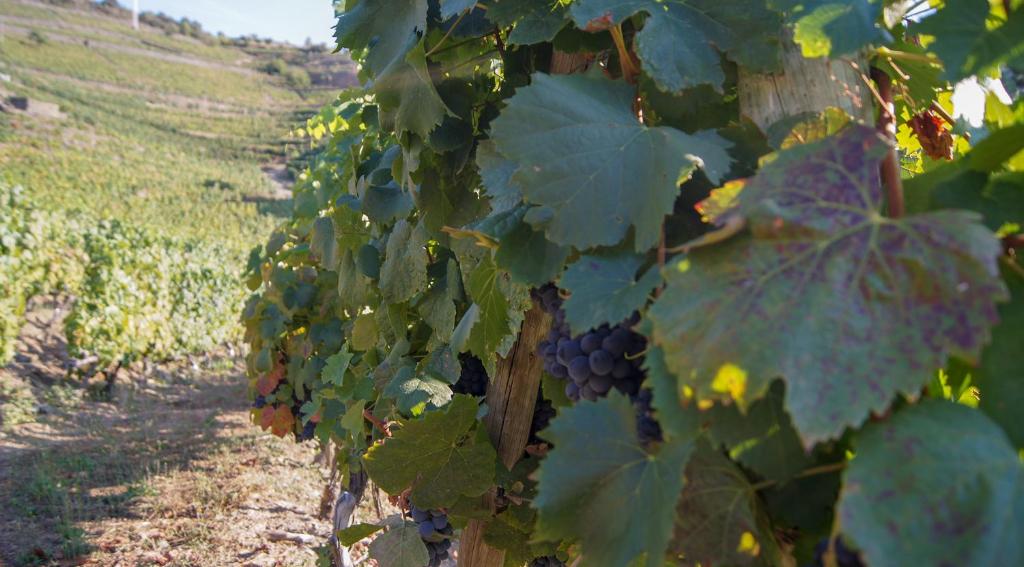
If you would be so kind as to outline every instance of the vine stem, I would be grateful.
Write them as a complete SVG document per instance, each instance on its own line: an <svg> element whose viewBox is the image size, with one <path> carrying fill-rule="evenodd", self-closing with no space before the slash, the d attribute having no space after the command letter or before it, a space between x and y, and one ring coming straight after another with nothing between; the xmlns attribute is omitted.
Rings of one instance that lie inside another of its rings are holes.
<svg viewBox="0 0 1024 567"><path fill-rule="evenodd" d="M465 17L465 16L471 12L468 10L459 16L447 32L435 46L425 54L425 57L429 57L436 53L437 51L449 38Z"/></svg>
<svg viewBox="0 0 1024 567"><path fill-rule="evenodd" d="M881 175L885 190L889 216L893 218L901 218L904 214L905 208L902 181L896 154L896 126L895 107L893 101L892 79L888 74L878 68L872 67L870 72L871 76L877 87L877 91L882 103L876 125L877 130L889 140L891 146L881 164Z"/></svg>
<svg viewBox="0 0 1024 567"><path fill-rule="evenodd" d="M847 465L846 461L827 464L809 468L796 475L793 480L833 473L843 470ZM752 485L752 490L759 491L773 487L779 483L775 480L767 480Z"/></svg>
<svg viewBox="0 0 1024 567"><path fill-rule="evenodd" d="M377 428L388 438L392 437L389 424L386 423L372 415L369 409L364 409L363 413L363 417Z"/></svg>
<svg viewBox="0 0 1024 567"><path fill-rule="evenodd" d="M621 25L616 25L610 28L610 32L618 52L623 74L628 82L633 83L636 77L640 72L629 50L625 44L624 36L622 30Z"/></svg>

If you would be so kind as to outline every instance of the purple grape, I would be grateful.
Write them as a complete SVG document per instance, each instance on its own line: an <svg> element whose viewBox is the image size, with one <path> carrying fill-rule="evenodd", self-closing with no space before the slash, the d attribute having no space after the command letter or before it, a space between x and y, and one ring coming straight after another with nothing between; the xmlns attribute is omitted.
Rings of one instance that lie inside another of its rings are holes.
<svg viewBox="0 0 1024 567"><path fill-rule="evenodd" d="M616 358L621 357L629 345L628 340L627 333L621 329L617 329L603 340L601 345L602 349L606 351Z"/></svg>
<svg viewBox="0 0 1024 567"><path fill-rule="evenodd" d="M425 521L418 524L418 529L419 535L423 538L431 537L435 533L436 529L431 521Z"/></svg>
<svg viewBox="0 0 1024 567"><path fill-rule="evenodd" d="M589 354L601 348L602 338L596 333L588 333L581 339L580 343L581 349L584 354Z"/></svg>
<svg viewBox="0 0 1024 567"><path fill-rule="evenodd" d="M417 523L421 523L427 521L430 517L429 512L420 509L413 506L410 510L412 519Z"/></svg>
<svg viewBox="0 0 1024 567"><path fill-rule="evenodd" d="M437 530L443 529L448 523L447 516L443 515L433 517L431 521L434 529Z"/></svg>
<svg viewBox="0 0 1024 567"><path fill-rule="evenodd" d="M614 368L615 362L613 356L605 350L597 350L589 354L588 359L591 371L596 375L603 376L610 374Z"/></svg>
<svg viewBox="0 0 1024 567"><path fill-rule="evenodd" d="M579 355L571 360L568 366L568 374L577 385L587 381L591 376L589 360L586 356Z"/></svg>
<svg viewBox="0 0 1024 567"><path fill-rule="evenodd" d="M633 366L628 359L621 358L616 361L612 371L613 378L617 380L627 379L631 376L634 370Z"/></svg>
<svg viewBox="0 0 1024 567"><path fill-rule="evenodd" d="M569 381L565 388L565 393L567 397L571 400L575 401L579 399L580 393L580 388L574 382Z"/></svg>
<svg viewBox="0 0 1024 567"><path fill-rule="evenodd" d="M598 395L588 384L582 387L580 391L580 396L584 399L591 401L595 401L598 399Z"/></svg>
<svg viewBox="0 0 1024 567"><path fill-rule="evenodd" d="M600 395L606 394L612 388L612 379L610 375L595 375L590 378L588 384L594 391Z"/></svg>
<svg viewBox="0 0 1024 567"><path fill-rule="evenodd" d="M555 363L549 372L554 378L564 379L568 377L568 370L566 366Z"/></svg>
<svg viewBox="0 0 1024 567"><path fill-rule="evenodd" d="M583 354L580 348L580 342L575 340L570 340L559 346L556 357L559 362L568 365L573 360Z"/></svg>

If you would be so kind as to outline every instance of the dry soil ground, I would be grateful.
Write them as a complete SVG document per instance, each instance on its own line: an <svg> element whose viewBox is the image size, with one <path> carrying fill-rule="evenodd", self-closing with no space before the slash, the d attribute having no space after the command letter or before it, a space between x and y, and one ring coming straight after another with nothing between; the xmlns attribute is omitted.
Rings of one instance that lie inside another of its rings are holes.
<svg viewBox="0 0 1024 567"><path fill-rule="evenodd" d="M313 535L321 543L329 535L330 523L319 517L325 469L314 462L316 447L273 438L250 425L244 375L236 359L223 355L130 371L124 374L106 400L64 377L59 304L35 304L22 335L18 360L0 372L3 430L0 434L0 566L31 565L202 565L315 565L314 547L270 540L267 534L276 530ZM366 504L357 514L366 522L376 519ZM358 559L365 555L365 547L358 545L351 552Z"/></svg>

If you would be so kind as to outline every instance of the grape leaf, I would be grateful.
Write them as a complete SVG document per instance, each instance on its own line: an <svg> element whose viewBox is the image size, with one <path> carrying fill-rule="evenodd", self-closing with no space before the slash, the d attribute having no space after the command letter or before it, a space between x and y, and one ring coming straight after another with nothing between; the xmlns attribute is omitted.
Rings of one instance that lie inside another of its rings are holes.
<svg viewBox="0 0 1024 567"><path fill-rule="evenodd" d="M728 143L716 134L703 132L691 136L671 128L649 128L639 123L632 112L634 89L628 84L594 76L553 76L534 74L532 85L519 89L501 115L492 124L491 136L499 153L520 165L512 180L522 189L526 201L551 208L553 215L545 230L550 241L583 249L597 246L618 244L634 226L636 251L646 251L658 240L663 217L672 211L679 185L699 164L714 181L729 169Z"/></svg>
<svg viewBox="0 0 1024 567"><path fill-rule="evenodd" d="M572 334L582 334L605 323L616 324L623 321L645 305L650 294L662 280L657 268L653 267L637 280L637 271L644 262L644 257L628 252L602 256L590 255L581 257L568 268L558 285L572 294L565 302L563 306Z"/></svg>
<svg viewBox="0 0 1024 567"><path fill-rule="evenodd" d="M492 0L487 3L488 8L487 17L490 21L501 27L509 27L515 23L515 27L508 37L508 43L515 45L526 45L551 41L566 24L565 9L557 0Z"/></svg>
<svg viewBox="0 0 1024 567"><path fill-rule="evenodd" d="M490 205L493 213L506 212L520 205L522 198L521 190L512 183L512 177L517 168L516 163L506 159L498 154L491 140L484 140L478 144L476 159L480 174L486 193L490 198Z"/></svg>
<svg viewBox="0 0 1024 567"><path fill-rule="evenodd" d="M310 251L319 259L322 266L327 270L332 271L337 268L339 261L339 250L338 243L335 237L335 229L333 220L328 217L318 217L314 223L310 243Z"/></svg>
<svg viewBox="0 0 1024 567"><path fill-rule="evenodd" d="M945 65L945 77L952 82L977 74L1007 60L1017 63L1024 61L1024 9L1012 10L1005 22L993 29L988 28L990 9L989 3L975 0L946 0L943 6L936 12L915 26L915 33L932 35L936 40L927 47L941 58Z"/></svg>
<svg viewBox="0 0 1024 567"><path fill-rule="evenodd" d="M434 286L424 295L417 308L421 317L433 330L433 340L438 343L449 343L456 323L456 299L459 295L460 289L459 280L460 276L457 264L454 260L448 260L446 272L446 277L435 282Z"/></svg>
<svg viewBox="0 0 1024 567"><path fill-rule="evenodd" d="M485 258L469 276L467 290L470 297L479 310L479 318L472 326L465 347L483 362L489 374L493 375L497 354L504 355L508 350L502 346L510 336L513 341L518 333L525 309L521 309L520 301L510 301L514 295L510 287L521 287L511 283L508 275L500 270L490 258ZM520 289L516 295L522 295L525 289Z"/></svg>
<svg viewBox="0 0 1024 567"><path fill-rule="evenodd" d="M648 566L661 565L670 536L675 515L675 505L683 486L682 470L692 450L691 442L667 442L655 453L649 453L638 443L634 410L627 398L614 394L595 403L579 403L562 411L540 435L555 445L539 469L538 493L532 504L540 511L534 538L544 540L580 539L587 564L597 567L619 567L646 553ZM611 522L600 518L614 518Z"/></svg>
<svg viewBox="0 0 1024 567"><path fill-rule="evenodd" d="M337 532L339 542L346 547L351 546L365 538L381 530L385 526L365 523L360 523L341 530Z"/></svg>
<svg viewBox="0 0 1024 567"><path fill-rule="evenodd" d="M667 366L701 398L733 399L744 406L762 395L776 376L786 379L786 406L806 446L839 435L846 426L860 425L871 411L883 411L899 391L914 396L951 353L975 360L996 318L995 303L1007 297L995 264L1001 246L972 212L942 211L893 220L880 217L882 194L877 171L888 144L870 127L852 126L833 138L784 151L747 183L732 214L745 217L750 230L719 244L699 249L667 269L668 287L648 313L654 324L653 340L665 349Z"/></svg>
<svg viewBox="0 0 1024 567"><path fill-rule="evenodd" d="M345 345L340 351L331 356L326 359L326 363L321 372L321 377L324 382L340 386L343 384L345 375L348 369L353 356Z"/></svg>
<svg viewBox="0 0 1024 567"><path fill-rule="evenodd" d="M785 388L782 382L775 380L764 398L753 403L745 416L735 405L718 405L704 413L705 420L710 423L709 435L712 440L728 448L730 457L767 479L779 481L786 481L810 464L811 458L804 450L783 405Z"/></svg>
<svg viewBox="0 0 1024 567"><path fill-rule="evenodd" d="M474 7L476 3L476 0L440 0L440 12L442 20L446 20Z"/></svg>
<svg viewBox="0 0 1024 567"><path fill-rule="evenodd" d="M339 14L334 34L340 46L351 50L368 49L364 59L366 68L375 76L380 75L388 67L398 60L404 60L406 54L415 43L418 33L426 32L428 4L427 0L361 0L359 3Z"/></svg>
<svg viewBox="0 0 1024 567"><path fill-rule="evenodd" d="M378 344L379 330L376 319L372 314L367 313L361 314L354 321L352 330L351 343L352 348L358 351L368 351Z"/></svg>
<svg viewBox="0 0 1024 567"><path fill-rule="evenodd" d="M421 223L413 227L405 220L400 220L395 226L388 240L385 258L381 268L380 287L381 294L385 301L392 303L400 303L408 300L426 288L427 280L426 270L428 261L426 249L427 238L424 227Z"/></svg>
<svg viewBox="0 0 1024 567"><path fill-rule="evenodd" d="M372 185L366 189L362 202L362 210L371 221L383 224L408 216L412 209L414 204L412 197L395 183L391 182L386 185L376 186Z"/></svg>
<svg viewBox="0 0 1024 567"><path fill-rule="evenodd" d="M338 266L338 285L337 289L339 302L342 308L347 309L351 312L355 312L364 307L369 299L370 283L364 275L358 270L351 251L346 250L341 256Z"/></svg>
<svg viewBox="0 0 1024 567"><path fill-rule="evenodd" d="M1003 428L1016 447L1024 449L1024 422L1021 418L1020 408L1024 406L1024 359L1020 349L1024 342L1024 277L1017 271L1007 268L1003 272L1012 297L1010 302L1001 306L999 313L1000 323L993 331L993 340L983 353L978 368L972 372L975 383L981 390L979 409L984 411Z"/></svg>
<svg viewBox="0 0 1024 567"><path fill-rule="evenodd" d="M671 545L672 552L685 556L687 565L779 565L777 559L780 554L769 522L761 507L757 494L740 469L726 457L702 440L696 443L696 448L685 469L685 484L677 506L675 536Z"/></svg>
<svg viewBox="0 0 1024 567"><path fill-rule="evenodd" d="M399 526L392 527L372 541L369 547L369 555L377 562L380 567L422 567L429 563L429 554L425 544L419 535L417 524L409 522L404 522Z"/></svg>
<svg viewBox="0 0 1024 567"><path fill-rule="evenodd" d="M855 456L845 474L837 513L845 534L852 539L872 567L916 565L946 565L999 566L1024 564L1024 544L1020 537L1020 528L1024 523L1024 471L1017 454L1000 429L977 410L946 401L931 400L900 411L885 422L869 425L860 435Z"/></svg>
<svg viewBox="0 0 1024 567"><path fill-rule="evenodd" d="M789 21L794 24L794 39L801 47L803 57L837 57L855 52L864 46L874 42L885 42L891 39L888 33L876 24L882 14L883 4L882 0L768 0L772 6L790 13Z"/></svg>
<svg viewBox="0 0 1024 567"><path fill-rule="evenodd" d="M417 507L433 509L446 507L454 503L460 495L470 497L479 496L488 490L494 482L496 465L496 454L488 439L474 434L478 402L472 396L457 395L444 410L428 412L424 417L402 422L402 426L392 437L369 449L364 458L366 469L371 479L390 494L398 494L411 487L411 500Z"/></svg>
<svg viewBox="0 0 1024 567"><path fill-rule="evenodd" d="M683 404L685 397L678 388L678 381L665 364L663 350L656 345L650 343L644 361L644 369L648 378L648 385L653 392L652 407L666 439L695 439L702 428L701 415L691 403ZM641 325L649 336L649 320L644 320Z"/></svg>
<svg viewBox="0 0 1024 567"><path fill-rule="evenodd" d="M413 132L421 138L427 138L432 130L438 125L449 112L433 84L427 65L422 41L409 50L406 56L392 63L378 78L373 87L380 105L381 120L387 124L392 124L396 133Z"/></svg>
<svg viewBox="0 0 1024 567"><path fill-rule="evenodd" d="M528 223L520 221L514 228L502 237L494 259L498 266L508 271L513 281L519 283L538 286L558 278L572 249L548 241L542 231L535 230Z"/></svg>
<svg viewBox="0 0 1024 567"><path fill-rule="evenodd" d="M578 0L571 5L570 12L577 26L582 29L602 29L642 12L649 16L636 39L636 48L646 73L665 91L676 92L702 84L709 84L721 93L725 78L717 48L745 67L755 71L766 72L779 70L781 19L778 14L767 9L764 0Z"/></svg>
<svg viewBox="0 0 1024 567"><path fill-rule="evenodd" d="M397 371L384 390L384 395L395 400L395 404L402 413L408 415L417 415L428 409L434 409L442 407L450 401L452 396L452 391L448 383L438 379L425 372L419 372L412 366L404 366Z"/></svg>

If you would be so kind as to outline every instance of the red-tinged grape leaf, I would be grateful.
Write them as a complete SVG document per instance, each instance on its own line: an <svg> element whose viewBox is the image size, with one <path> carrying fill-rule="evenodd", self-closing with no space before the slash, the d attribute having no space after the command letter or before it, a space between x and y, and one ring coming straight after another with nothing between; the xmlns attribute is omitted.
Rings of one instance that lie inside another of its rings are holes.
<svg viewBox="0 0 1024 567"><path fill-rule="evenodd" d="M495 451L485 436L476 435L477 400L471 396L457 395L444 410L427 412L422 418L404 421L392 437L369 449L363 460L370 478L389 494L398 494L411 487L411 500L417 507L433 509L444 508L455 503L460 496L472 497L481 495L493 485L497 459Z"/></svg>
<svg viewBox="0 0 1024 567"><path fill-rule="evenodd" d="M618 324L643 307L654 288L661 283L660 273L654 266L637 279L637 272L644 262L643 256L626 252L602 256L592 255L582 256L567 269L560 282L559 286L572 293L564 304L566 319L574 335L584 333L605 323Z"/></svg>
<svg viewBox="0 0 1024 567"><path fill-rule="evenodd" d="M273 424L275 413L275 407L268 405L260 409L258 417L260 427L265 431L269 429Z"/></svg>
<svg viewBox="0 0 1024 567"><path fill-rule="evenodd" d="M283 437L292 431L294 426L294 417L289 407L285 405L279 405L274 412L271 427L271 432L278 437Z"/></svg>
<svg viewBox="0 0 1024 567"><path fill-rule="evenodd" d="M402 525L392 527L375 539L369 546L369 555L381 567L423 567L429 563L429 554L425 544L419 535L417 524L405 521Z"/></svg>
<svg viewBox="0 0 1024 567"><path fill-rule="evenodd" d="M782 23L778 13L768 10L763 0L575 0L569 11L579 29L606 29L639 13L649 15L636 38L636 49L647 75L654 79L662 90L676 92L702 84L710 84L721 93L725 77L718 49L748 69L763 72L779 70L779 48Z"/></svg>
<svg viewBox="0 0 1024 567"><path fill-rule="evenodd" d="M278 361L269 372L260 377L257 383L257 389L262 396L270 396L284 377L286 372L286 366Z"/></svg>
<svg viewBox="0 0 1024 567"><path fill-rule="evenodd" d="M838 506L838 517L845 535L860 549L868 565L875 567L901 567L909 565L996 567L1024 564L1024 540L1020 536L1024 520L1024 466L1002 430L977 410L946 401L932 400L899 411L888 420L865 427L856 444L856 454L844 476L844 483Z"/></svg>
<svg viewBox="0 0 1024 567"><path fill-rule="evenodd" d="M342 545L348 547L377 532L384 528L384 526L364 523L359 523L344 529L337 532L338 539Z"/></svg>
<svg viewBox="0 0 1024 567"><path fill-rule="evenodd" d="M676 503L683 486L683 469L694 445L689 441L673 441L662 444L655 453L650 453L638 442L634 410L627 398L614 394L595 403L582 402L563 410L540 435L555 445L543 461L538 474L538 493L532 504L540 513L535 532L535 539L555 541L580 539L588 567L621 567L646 554L643 564L649 567L661 565L671 535Z"/></svg>
<svg viewBox="0 0 1024 567"><path fill-rule="evenodd" d="M653 340L665 350L667 367L700 398L731 399L745 407L765 393L771 381L780 376L786 380L786 407L806 446L840 435L845 427L860 425L872 411L882 412L899 392L915 396L951 353L976 361L996 319L996 302L1006 299L1006 288L998 276L999 242L973 212L943 211L890 220L879 215L883 195L877 171L888 144L872 129L854 125L833 138L787 150L748 181L734 209L725 215L745 218L749 230L722 243L701 248L666 269L668 287L648 313L654 324Z"/></svg>
<svg viewBox="0 0 1024 567"><path fill-rule="evenodd" d="M1024 420L1020 411L1024 406L1024 354L1021 349L1024 344L1024 277L1018 269L1007 268L1002 271L1011 293L1011 301L1001 306L999 310L1000 323L993 331L993 340L983 353L978 368L971 371L975 384L980 388L981 396L979 407L1004 429L1013 444L1019 448L1024 448Z"/></svg>
<svg viewBox="0 0 1024 567"><path fill-rule="evenodd" d="M522 191L525 201L548 208L552 216L544 227L548 239L558 244L582 249L619 244L633 226L635 250L645 252L658 241L664 216L672 212L680 184L700 165L711 179L717 180L729 170L731 160L726 151L730 144L712 131L689 135L668 127L648 128L639 122L633 112L635 89L627 83L592 75L552 76L534 73L531 86L519 88L499 117L492 123L491 138L498 153L519 166L512 180Z"/></svg>
<svg viewBox="0 0 1024 567"><path fill-rule="evenodd" d="M670 551L683 555L687 566L720 564L734 566L750 565L779 566L781 553L774 537L770 523L762 507L759 497L740 469L724 455L711 447L705 440L697 441L696 448L685 469L685 486L677 505L675 533Z"/></svg>

